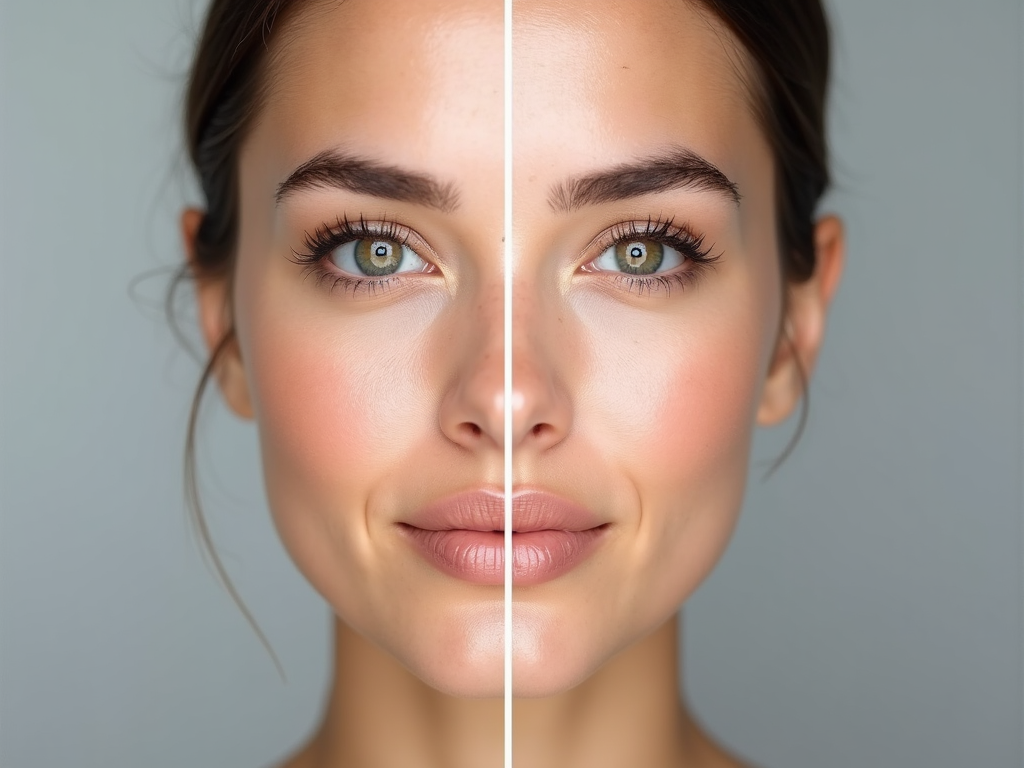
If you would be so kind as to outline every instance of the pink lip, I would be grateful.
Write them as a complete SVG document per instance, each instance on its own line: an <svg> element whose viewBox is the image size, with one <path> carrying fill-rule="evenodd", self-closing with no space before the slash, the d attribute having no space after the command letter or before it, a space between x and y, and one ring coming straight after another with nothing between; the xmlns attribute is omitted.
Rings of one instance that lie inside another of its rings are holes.
<svg viewBox="0 0 1024 768"><path fill-rule="evenodd" d="M476 584L500 585L504 581L504 497L502 493L487 489L458 493L436 501L420 509L407 521L400 524L401 529L426 559L445 573ZM591 553L607 526L588 510L563 498L536 489L519 489L512 494L512 520L513 584L519 586L538 584L555 578L569 571Z"/></svg>

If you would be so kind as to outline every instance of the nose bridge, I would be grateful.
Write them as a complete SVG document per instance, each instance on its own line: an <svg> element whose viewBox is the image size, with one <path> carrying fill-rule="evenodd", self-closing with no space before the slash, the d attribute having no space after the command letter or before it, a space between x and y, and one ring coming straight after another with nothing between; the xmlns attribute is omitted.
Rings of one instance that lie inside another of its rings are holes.
<svg viewBox="0 0 1024 768"><path fill-rule="evenodd" d="M566 343L563 326L555 298L540 291L535 284L526 281L514 286L512 313L512 390L510 394L512 408L513 448L550 447L564 438L568 432L571 420L570 397L564 386L565 377L561 368L565 360Z"/></svg>
<svg viewBox="0 0 1024 768"><path fill-rule="evenodd" d="M501 285L479 296L467 313L453 317L448 354L454 353L456 370L450 387L443 397L440 414L441 430L456 444L475 451L502 452L505 444L504 411L507 396L512 410L512 450L526 453L552 447L568 434L572 418L571 399L565 388L565 373L562 369L571 359L555 297L543 296L534 282L529 285L514 286L513 295L511 337L511 391L505 392L505 332L503 290Z"/></svg>
<svg viewBox="0 0 1024 768"><path fill-rule="evenodd" d="M442 400L440 414L441 429L454 443L473 450L502 450L504 442L504 312L502 287L499 283L473 297L472 304L453 316L447 342L447 355L454 355L455 369L451 385Z"/></svg>

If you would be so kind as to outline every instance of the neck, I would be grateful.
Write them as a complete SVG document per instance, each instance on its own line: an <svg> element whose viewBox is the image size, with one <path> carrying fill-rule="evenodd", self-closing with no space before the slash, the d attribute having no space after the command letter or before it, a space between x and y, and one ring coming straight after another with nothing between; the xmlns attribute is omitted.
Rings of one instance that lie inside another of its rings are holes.
<svg viewBox="0 0 1024 768"><path fill-rule="evenodd" d="M376 765L416 768L477 768L503 765L503 699L461 699L444 694L426 685L397 662L392 656L336 620L334 679L323 722L309 750L309 762L297 762L295 768L341 768Z"/></svg>
<svg viewBox="0 0 1024 768"><path fill-rule="evenodd" d="M701 759L703 743L679 693L679 635L677 618L673 617L656 631L613 657L581 685L560 695L539 699L521 699L513 702L514 730L513 747L516 763L533 768L591 766L703 766Z"/></svg>
<svg viewBox="0 0 1024 768"><path fill-rule="evenodd" d="M659 766L731 766L691 719L679 694L678 625L675 616L655 632L614 657L584 683L560 695L538 699L516 699L513 704L513 753L516 766L563 768L630 765ZM411 768L499 768L503 763L503 699L461 699L445 695L425 685L390 656L336 620L334 681L322 725L308 748L289 765L295 768L339 768L368 765L393 765Z"/></svg>

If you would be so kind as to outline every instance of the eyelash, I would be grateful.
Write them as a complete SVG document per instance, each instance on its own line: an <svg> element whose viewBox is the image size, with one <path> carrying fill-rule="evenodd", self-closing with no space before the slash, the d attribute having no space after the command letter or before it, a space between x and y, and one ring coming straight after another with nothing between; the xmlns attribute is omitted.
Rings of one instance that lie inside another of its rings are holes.
<svg viewBox="0 0 1024 768"><path fill-rule="evenodd" d="M646 222L633 221L615 225L602 236L600 254L623 242L638 239L648 240L676 249L690 268L662 275L641 276L617 273L616 280L627 284L626 290L642 296L646 288L648 295L663 287L668 294L674 285L683 288L693 285L719 260L720 255L712 255L710 247L704 248L705 236L695 234L685 226L676 225L671 217L667 219L648 218ZM355 240L374 237L390 240L407 247L411 232L393 221L367 222L361 215L355 222L346 217L338 218L333 226L321 225L312 234L306 233L304 243L307 252L293 251L293 262L306 267L307 274L314 276L317 286L329 283L328 291L332 292L339 287L355 295L359 290L374 294L378 288L384 290L400 279L397 275L377 278L357 278L337 272L326 265L332 253L339 247ZM587 269L584 265L584 272L608 272L608 270Z"/></svg>
<svg viewBox="0 0 1024 768"><path fill-rule="evenodd" d="M354 221L345 216L337 219L333 226L323 224L311 233L306 233L304 241L306 252L293 251L294 262L305 267L308 274L313 276L318 286L329 283L327 290L332 292L339 287L354 294L361 290L366 293L375 293L378 288L383 290L400 280L398 275L374 278L359 278L340 273L330 268L327 263L332 253L341 246L354 241L367 238L380 238L396 242L408 247L411 232L391 220L369 223L360 215L359 219Z"/></svg>
<svg viewBox="0 0 1024 768"><path fill-rule="evenodd" d="M626 290L630 292L635 288L638 295L643 295L645 288L649 296L654 291L664 288L668 294L674 285L683 288L694 285L720 259L720 255L712 255L711 246L704 248L705 236L693 233L688 227L674 224L674 218L664 219L648 218L646 222L633 221L613 226L602 238L601 255L609 248L631 240L640 239L652 241L676 249L684 258L684 265L689 265L687 269L666 274L642 276L616 273L617 282L626 282ZM608 271L592 269L588 272Z"/></svg>

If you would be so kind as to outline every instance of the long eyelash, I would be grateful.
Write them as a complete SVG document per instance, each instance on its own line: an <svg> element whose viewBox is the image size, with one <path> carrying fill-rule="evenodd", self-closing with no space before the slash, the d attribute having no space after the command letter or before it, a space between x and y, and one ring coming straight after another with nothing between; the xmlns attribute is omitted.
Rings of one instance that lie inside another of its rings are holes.
<svg viewBox="0 0 1024 768"><path fill-rule="evenodd" d="M619 274L617 280L627 283L627 290L632 291L635 287L639 296L646 290L650 294L662 288L669 294L673 285L683 288L695 284L721 258L721 254L711 255L712 246L704 247L705 237L692 232L688 227L675 224L674 218L664 219L649 218L645 223L632 221L617 225L609 231L608 247L633 239L651 240L678 250L692 266L684 272L645 276Z"/></svg>
<svg viewBox="0 0 1024 768"><path fill-rule="evenodd" d="M321 225L311 233L307 232L304 239L305 252L293 251L292 262L306 267L306 274L314 278L318 286L329 283L328 290L332 292L337 288L351 290L353 295L360 289L375 295L378 289L384 291L400 279L397 275L377 278L356 278L330 270L325 263L335 249L352 241L367 238L381 238L408 245L409 233L395 222L386 219L370 224L361 214L357 220L351 220L346 216L338 218L334 225Z"/></svg>

